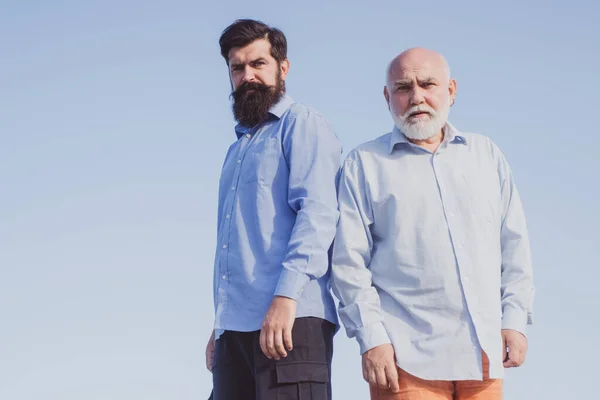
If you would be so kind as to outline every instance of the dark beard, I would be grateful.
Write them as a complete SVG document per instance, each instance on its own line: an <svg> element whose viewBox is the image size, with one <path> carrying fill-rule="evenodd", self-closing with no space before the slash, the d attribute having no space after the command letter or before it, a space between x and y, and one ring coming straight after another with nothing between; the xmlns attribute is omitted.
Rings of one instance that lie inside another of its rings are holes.
<svg viewBox="0 0 600 400"><path fill-rule="evenodd" d="M232 108L235 119L243 126L249 127L253 127L267 119L270 108L280 100L285 90L285 84L278 74L276 86L270 86L255 82L247 82L242 84L234 91L230 95L233 101Z"/></svg>

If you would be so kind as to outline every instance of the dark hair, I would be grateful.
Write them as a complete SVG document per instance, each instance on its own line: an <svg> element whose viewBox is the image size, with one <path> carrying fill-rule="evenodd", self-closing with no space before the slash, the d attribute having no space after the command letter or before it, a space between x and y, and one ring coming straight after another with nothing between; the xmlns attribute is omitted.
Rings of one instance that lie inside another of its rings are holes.
<svg viewBox="0 0 600 400"><path fill-rule="evenodd" d="M271 55L279 64L287 58L287 41L283 32L276 28L272 28L260 21L248 19L239 19L226 28L223 32L219 40L221 50L221 54L227 63L229 62L228 57L230 50L235 47L243 47L258 39L267 39L271 45Z"/></svg>

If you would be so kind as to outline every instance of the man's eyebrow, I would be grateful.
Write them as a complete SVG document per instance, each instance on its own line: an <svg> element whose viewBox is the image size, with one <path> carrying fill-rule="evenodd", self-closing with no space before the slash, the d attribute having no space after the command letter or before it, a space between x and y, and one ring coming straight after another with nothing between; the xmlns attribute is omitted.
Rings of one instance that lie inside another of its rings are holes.
<svg viewBox="0 0 600 400"><path fill-rule="evenodd" d="M412 81L408 79L403 79L399 80L396 80L394 83L395 86L411 85L412 83Z"/></svg>
<svg viewBox="0 0 600 400"><path fill-rule="evenodd" d="M247 64L251 65L262 61L266 61L266 58L264 57L259 57L255 59L248 62L249 63L237 62L230 62L230 66L231 68L235 68L242 67Z"/></svg>
<svg viewBox="0 0 600 400"><path fill-rule="evenodd" d="M417 79L419 83L426 83L437 82L437 79L431 76L420 79L420 78Z"/></svg>

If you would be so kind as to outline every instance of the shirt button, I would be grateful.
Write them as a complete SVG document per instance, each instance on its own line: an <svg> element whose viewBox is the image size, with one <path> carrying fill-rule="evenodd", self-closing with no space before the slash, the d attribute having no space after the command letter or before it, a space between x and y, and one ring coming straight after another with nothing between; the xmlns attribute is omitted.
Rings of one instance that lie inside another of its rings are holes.
<svg viewBox="0 0 600 400"><path fill-rule="evenodd" d="M241 163L241 159L238 159L237 162L237 164L240 164Z"/></svg>
<svg viewBox="0 0 600 400"><path fill-rule="evenodd" d="M246 134L246 138L250 138L252 136L250 134Z"/></svg>
<svg viewBox="0 0 600 400"><path fill-rule="evenodd" d="M236 186L232 186L231 190L235 190L236 188Z"/></svg>
<svg viewBox="0 0 600 400"><path fill-rule="evenodd" d="M222 248L225 249L227 248L227 245L225 244L223 244Z"/></svg>
<svg viewBox="0 0 600 400"><path fill-rule="evenodd" d="M452 211L450 214L451 217L454 217L455 215Z"/></svg>
<svg viewBox="0 0 600 400"><path fill-rule="evenodd" d="M469 277L464 277L464 281L467 282L469 282Z"/></svg>
<svg viewBox="0 0 600 400"><path fill-rule="evenodd" d="M226 219L230 219L230 214L227 214L226 217Z"/></svg>
<svg viewBox="0 0 600 400"><path fill-rule="evenodd" d="M226 275L222 275L221 278L222 280L226 280L227 278L227 276Z"/></svg>

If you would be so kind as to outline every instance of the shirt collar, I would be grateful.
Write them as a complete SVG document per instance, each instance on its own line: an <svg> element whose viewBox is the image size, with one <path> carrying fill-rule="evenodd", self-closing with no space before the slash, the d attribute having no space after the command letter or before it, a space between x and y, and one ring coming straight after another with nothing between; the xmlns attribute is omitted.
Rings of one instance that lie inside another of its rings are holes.
<svg viewBox="0 0 600 400"><path fill-rule="evenodd" d="M288 95L284 94L280 100L270 108L269 113L276 117L280 119L283 114L289 109L294 102L292 98Z"/></svg>
<svg viewBox="0 0 600 400"><path fill-rule="evenodd" d="M445 135L444 142L451 143L459 143L467 146L467 141L466 137L459 132L450 122L447 122L442 129ZM391 155L394 149L397 144L409 144L411 143L405 135L405 134L400 131L397 126L394 126L390 138L389 151Z"/></svg>
<svg viewBox="0 0 600 400"><path fill-rule="evenodd" d="M269 112L274 118L280 119L285 112L290 108L294 101L288 94L284 94L280 100L270 108ZM254 133L256 127L249 127L237 124L235 128L235 131L238 138L248 133Z"/></svg>

